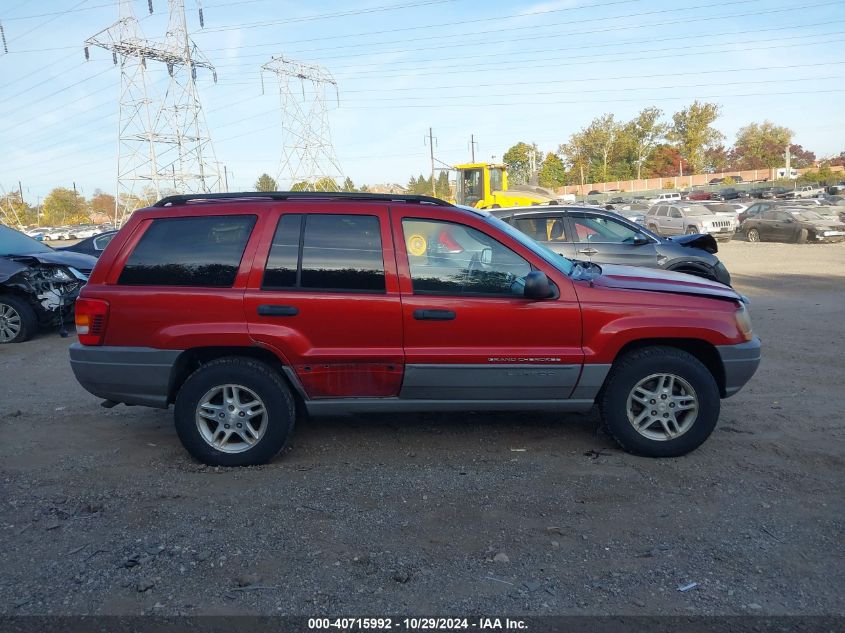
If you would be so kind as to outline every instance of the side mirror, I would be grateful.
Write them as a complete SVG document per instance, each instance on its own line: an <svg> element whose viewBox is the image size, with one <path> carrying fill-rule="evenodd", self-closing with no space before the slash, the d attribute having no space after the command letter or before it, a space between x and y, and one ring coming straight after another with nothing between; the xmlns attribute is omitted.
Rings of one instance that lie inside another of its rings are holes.
<svg viewBox="0 0 845 633"><path fill-rule="evenodd" d="M640 233L634 237L633 244L639 246L648 244L650 241L646 235Z"/></svg>
<svg viewBox="0 0 845 633"><path fill-rule="evenodd" d="M549 298L552 294L551 285L545 273L536 270L528 273L525 278L524 289L524 296L529 299L539 300Z"/></svg>
<svg viewBox="0 0 845 633"><path fill-rule="evenodd" d="M492 248L483 248L480 255L480 260L482 264L487 265L492 264L492 252L493 254Z"/></svg>

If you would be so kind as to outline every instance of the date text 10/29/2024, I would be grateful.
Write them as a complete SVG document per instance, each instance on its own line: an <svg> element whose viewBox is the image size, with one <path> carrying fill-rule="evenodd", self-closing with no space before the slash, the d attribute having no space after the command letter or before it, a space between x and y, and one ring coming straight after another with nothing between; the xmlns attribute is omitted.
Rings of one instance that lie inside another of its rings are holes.
<svg viewBox="0 0 845 633"><path fill-rule="evenodd" d="M308 618L308 629L315 630L363 631L370 630L376 631L383 630L430 630L434 631L453 630L527 630L527 623L523 620L517 619L489 617L467 618L418 617L406 618L375 617L369 618Z"/></svg>

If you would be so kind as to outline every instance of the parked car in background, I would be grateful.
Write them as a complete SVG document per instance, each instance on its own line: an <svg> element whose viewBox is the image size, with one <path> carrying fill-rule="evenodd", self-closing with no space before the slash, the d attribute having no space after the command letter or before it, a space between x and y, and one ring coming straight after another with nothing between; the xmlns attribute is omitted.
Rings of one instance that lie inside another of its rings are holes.
<svg viewBox="0 0 845 633"><path fill-rule="evenodd" d="M693 191L688 195L688 199L692 201L710 200L712 195L710 192L704 191Z"/></svg>
<svg viewBox="0 0 845 633"><path fill-rule="evenodd" d="M665 193L661 193L649 199L648 202L651 204L655 204L667 202L681 201L681 194L678 192L667 192Z"/></svg>
<svg viewBox="0 0 845 633"><path fill-rule="evenodd" d="M76 225L68 228L68 239L85 239L101 233L101 230L95 225Z"/></svg>
<svg viewBox="0 0 845 633"><path fill-rule="evenodd" d="M777 195L778 198L788 199L797 198L813 198L822 195L824 192L823 188L809 185L805 185L791 190L784 191Z"/></svg>
<svg viewBox="0 0 845 633"><path fill-rule="evenodd" d="M102 253L118 231L112 230L97 234L82 240L74 245L58 248L59 251L64 251L81 253L98 258Z"/></svg>
<svg viewBox="0 0 845 633"><path fill-rule="evenodd" d="M728 187L720 190L720 191L712 194L711 199L721 201L731 200L743 198L745 196L745 192L732 187Z"/></svg>
<svg viewBox="0 0 845 633"><path fill-rule="evenodd" d="M58 227L54 228L45 229L42 234L44 241L50 241L65 240L69 239L69 232L67 227Z"/></svg>
<svg viewBox="0 0 845 633"><path fill-rule="evenodd" d="M769 187L753 188L749 191L750 197L767 199L776 198L785 193L790 191L790 189L785 187L773 187Z"/></svg>
<svg viewBox="0 0 845 633"><path fill-rule="evenodd" d="M662 236L667 236L704 233L712 235L718 240L726 241L731 239L738 223L735 218L719 216L700 204L666 204L656 205L649 210L646 217L646 227Z"/></svg>
<svg viewBox="0 0 845 633"><path fill-rule="evenodd" d="M492 213L551 250L571 259L582 259L601 264L617 264L658 268L695 275L730 285L730 274L716 255L718 248L714 238L705 235L665 238L655 234L613 212L568 206L529 210L525 208L497 209Z"/></svg>
<svg viewBox="0 0 845 633"><path fill-rule="evenodd" d="M840 220L832 220L824 217L814 210L794 207L775 207L747 219L743 224L742 228L749 242L772 241L803 244L809 242L840 242L845 240L845 224Z"/></svg>
<svg viewBox="0 0 845 633"><path fill-rule="evenodd" d="M646 456L663 457L684 455L701 445L716 427L721 399L737 393L755 373L760 361L760 340L753 334L745 298L721 283L676 272L568 260L485 211L462 209L431 197L341 193L273 192L173 196L134 213L103 254L75 305L78 342L69 347L71 368L82 387L112 406L121 403L165 408L174 403L175 429L184 446L197 460L216 466L244 466L269 462L288 442L297 416L376 412L511 410L589 411L598 403L601 421L623 449Z"/></svg>
<svg viewBox="0 0 845 633"><path fill-rule="evenodd" d="M77 253L62 253L4 225L0 225L0 344L16 343L25 341L32 337L40 327L60 324L63 318L71 314L74 300L90 274L96 260L89 256Z"/></svg>
<svg viewBox="0 0 845 633"><path fill-rule="evenodd" d="M713 178L707 183L710 185L718 185L723 184L725 179L723 178Z"/></svg>

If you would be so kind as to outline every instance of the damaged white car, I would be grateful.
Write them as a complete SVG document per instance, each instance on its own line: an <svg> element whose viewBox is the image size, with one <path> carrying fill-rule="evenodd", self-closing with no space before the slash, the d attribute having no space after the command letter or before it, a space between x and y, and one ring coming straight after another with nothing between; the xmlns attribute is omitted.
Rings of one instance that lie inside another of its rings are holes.
<svg viewBox="0 0 845 633"><path fill-rule="evenodd" d="M64 334L64 324L72 315L73 305L79 291L86 282L96 261L93 257L77 253L57 251L27 236L4 225L0 225L0 344L23 342L33 336L40 328L58 326Z"/></svg>

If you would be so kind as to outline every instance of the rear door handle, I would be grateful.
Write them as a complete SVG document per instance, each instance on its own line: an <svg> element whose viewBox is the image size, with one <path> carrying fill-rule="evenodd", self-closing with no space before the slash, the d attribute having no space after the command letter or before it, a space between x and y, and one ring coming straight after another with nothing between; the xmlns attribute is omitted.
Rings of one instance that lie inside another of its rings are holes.
<svg viewBox="0 0 845 633"><path fill-rule="evenodd" d="M289 317L298 315L299 311L297 307L291 306L266 304L264 305L258 305L257 312L259 316L281 317Z"/></svg>
<svg viewBox="0 0 845 633"><path fill-rule="evenodd" d="M453 320L456 318L456 314L453 310L437 309L418 309L413 311L413 316L415 320L429 320L442 321Z"/></svg>
<svg viewBox="0 0 845 633"><path fill-rule="evenodd" d="M584 249L577 251L582 254L593 255L599 252L595 249L591 248L586 248L588 249Z"/></svg>

